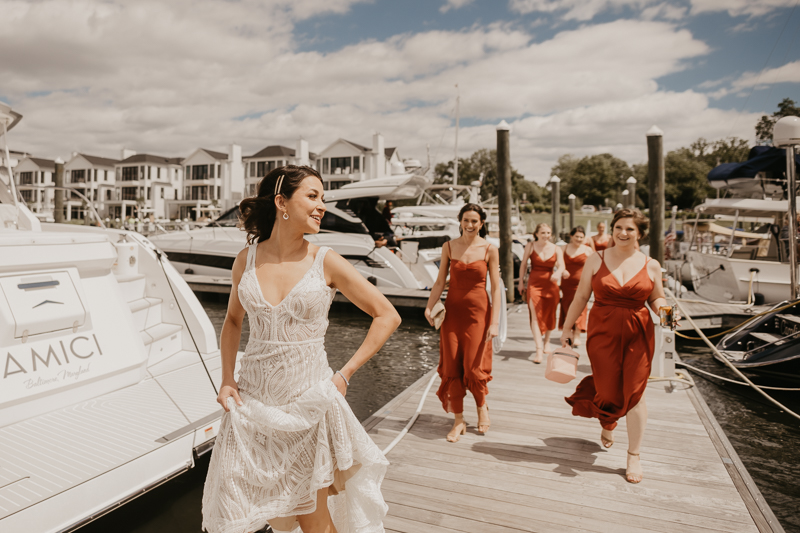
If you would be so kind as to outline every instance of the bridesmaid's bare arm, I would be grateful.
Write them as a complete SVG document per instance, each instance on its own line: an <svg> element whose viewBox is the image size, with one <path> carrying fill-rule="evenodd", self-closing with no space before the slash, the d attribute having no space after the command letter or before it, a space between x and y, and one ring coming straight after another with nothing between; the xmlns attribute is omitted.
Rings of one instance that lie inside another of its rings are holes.
<svg viewBox="0 0 800 533"><path fill-rule="evenodd" d="M585 306L587 305L592 292L592 288L591 284L593 276L601 266L601 259L599 254L593 254L586 261L577 290L569 309L564 323L563 332L561 338L562 346L567 346L568 342L571 343L574 335L573 330L575 323Z"/></svg>
<svg viewBox="0 0 800 533"><path fill-rule="evenodd" d="M661 266L659 262L653 259L648 262L648 274L654 282L654 287L648 300L649 307L657 314L660 307L667 305L663 286Z"/></svg>
<svg viewBox="0 0 800 533"><path fill-rule="evenodd" d="M499 260L499 252L497 248L490 245L489 249L488 264L489 275L491 283L492 297L492 315L491 322L487 336L487 341L498 335L501 307L506 304L505 295L500 285Z"/></svg>
<svg viewBox="0 0 800 533"><path fill-rule="evenodd" d="M246 265L248 248L244 248L237 256L232 267L232 283L227 312L223 324L220 339L222 381L217 400L227 412L227 399L231 396L238 405L242 405L234 375L235 364L241 337L242 327L245 311L238 297L238 287Z"/></svg>
<svg viewBox="0 0 800 533"><path fill-rule="evenodd" d="M372 358L401 323L401 318L393 306L377 288L366 280L347 260L337 253L331 250L324 256L324 267L327 283L341 291L344 296L361 310L373 317L372 323L365 339L354 355L340 370L347 380L366 362ZM336 373L333 381L342 394L346 394L346 382Z"/></svg>
<svg viewBox="0 0 800 533"><path fill-rule="evenodd" d="M424 314L425 317L431 326L434 326L433 320L431 316L431 312L436 302L440 301L441 295L444 289L449 270L450 256L450 247L449 243L445 243L442 247L442 254L437 278L431 289L431 293L428 300Z"/></svg>
<svg viewBox="0 0 800 533"><path fill-rule="evenodd" d="M525 274L527 271L527 266L531 253L531 249L533 245L533 241L529 241L525 246L521 263L519 268L518 291L520 294L524 295L524 280ZM524 297L523 295L523 299L527 299Z"/></svg>
<svg viewBox="0 0 800 533"><path fill-rule="evenodd" d="M556 253L556 270L550 279L555 283L559 282L562 276L566 270L565 266L564 257L564 252L560 247L556 246L555 255Z"/></svg>

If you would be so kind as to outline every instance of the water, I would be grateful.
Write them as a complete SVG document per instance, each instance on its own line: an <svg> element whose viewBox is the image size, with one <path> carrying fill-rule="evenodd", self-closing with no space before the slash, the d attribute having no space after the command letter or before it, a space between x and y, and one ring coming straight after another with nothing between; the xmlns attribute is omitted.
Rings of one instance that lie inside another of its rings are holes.
<svg viewBox="0 0 800 533"><path fill-rule="evenodd" d="M697 386L768 503L787 532L800 532L800 481L800 424L794 419L782 413L743 387L712 382L693 374ZM431 369L438 362L438 337L418 313L404 315L403 323L379 353L354 375L347 398L357 417L363 420ZM200 532L202 491L210 454L206 454L193 469L82 529L80 533L196 533ZM368 316L344 306L334 306L331 313L326 348L332 368L337 369L348 360L363 340L371 320ZM732 378L732 373L715 361L705 346L685 342L678 345L685 362L714 373ZM202 301L218 333L224 320L226 304L218 301ZM800 411L800 395L796 392L774 393L777 399L795 411ZM244 349L249 329L245 320L240 348Z"/></svg>
<svg viewBox="0 0 800 533"><path fill-rule="evenodd" d="M708 380L693 372L693 377L702 395L770 507L786 531L800 532L800 516L797 511L800 506L800 421L784 413L749 388L733 384L724 384L719 380ZM733 372L714 360L711 351L704 345L688 342L678 342L678 349L683 361L706 371L732 379L738 379ZM795 412L800 412L800 392L790 392L770 391L769 394ZM777 386L792 386L790 383Z"/></svg>
<svg viewBox="0 0 800 533"><path fill-rule="evenodd" d="M438 364L438 334L425 322L421 311L404 315L402 324L380 351L357 372L350 381L347 399L356 416L362 421ZM206 476L210 454L205 454L192 470L81 529L81 533L197 533L201 531L201 507L203 484ZM348 306L334 304L329 317L330 323L325 344L331 367L338 370L356 351L365 337L372 319L367 315ZM219 336L225 316L227 303L211 298L201 301ZM244 350L249 333L249 326L245 319L239 350Z"/></svg>

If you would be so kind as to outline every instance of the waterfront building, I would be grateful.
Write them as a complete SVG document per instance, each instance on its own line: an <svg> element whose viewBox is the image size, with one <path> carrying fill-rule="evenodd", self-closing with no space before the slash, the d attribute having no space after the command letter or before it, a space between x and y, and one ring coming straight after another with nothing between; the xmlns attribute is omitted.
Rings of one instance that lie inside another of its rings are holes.
<svg viewBox="0 0 800 533"><path fill-rule="evenodd" d="M64 164L64 186L77 191L86 197L94 206L101 217L109 216L106 203L115 199L115 166L119 160L78 153L73 153L71 158ZM86 200L74 194L65 194L65 220L83 219L87 216L91 217L86 206Z"/></svg>
<svg viewBox="0 0 800 533"><path fill-rule="evenodd" d="M137 154L133 151L122 149L122 159L114 165L116 181L114 199L105 201L107 217L123 219L133 217L143 219L152 216L158 220L175 216L167 212L167 201L179 199L183 171L182 158L172 158L148 154Z"/></svg>
<svg viewBox="0 0 800 533"><path fill-rule="evenodd" d="M189 218L195 220L201 220L211 218L237 204L245 195L245 175L240 145L230 144L226 153L199 148L182 161L184 178L181 189L181 196L168 202L169 217Z"/></svg>
<svg viewBox="0 0 800 533"><path fill-rule="evenodd" d="M55 160L39 158L25 154L22 158L17 160L16 165L12 165L16 185L20 195L31 210L39 218L43 220L52 220L54 209L54 187ZM12 163L16 160L12 151L9 158ZM23 156L18 151L17 156Z"/></svg>
<svg viewBox="0 0 800 533"><path fill-rule="evenodd" d="M317 160L317 168L322 175L325 188L331 190L352 182L378 178L396 173L402 173L403 165L396 148L384 148L384 137L379 132L373 135L372 149L356 143L340 138L323 150Z"/></svg>
<svg viewBox="0 0 800 533"><path fill-rule="evenodd" d="M268 173L278 167L290 164L316 166L317 155L309 151L308 142L301 137L297 142L296 149L280 145L269 145L253 155L243 159L246 171L245 196L256 196L258 182Z"/></svg>

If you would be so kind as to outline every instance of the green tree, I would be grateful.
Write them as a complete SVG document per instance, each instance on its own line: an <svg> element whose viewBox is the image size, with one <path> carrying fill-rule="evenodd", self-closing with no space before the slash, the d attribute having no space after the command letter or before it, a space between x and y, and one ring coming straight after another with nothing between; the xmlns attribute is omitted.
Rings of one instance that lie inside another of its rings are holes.
<svg viewBox="0 0 800 533"><path fill-rule="evenodd" d="M469 185L475 181L481 181L481 198L485 200L497 195L497 160L496 149L480 149L466 158L459 158L458 179L458 185ZM528 181L512 166L511 172L512 188L512 200L520 201L524 192L528 201L533 203L541 200L543 191L536 183ZM434 169L434 183L452 183L454 169L453 160L437 164Z"/></svg>
<svg viewBox="0 0 800 533"><path fill-rule="evenodd" d="M551 176L558 176L561 181L562 196L565 200L569 194L573 194L583 203L593 205L602 205L608 197L616 203L617 196L626 188L625 182L632 172L630 166L624 161L608 153L591 156L587 156L579 160L573 156L569 155L562 156L551 170Z"/></svg>
<svg viewBox="0 0 800 533"><path fill-rule="evenodd" d="M800 116L800 109L791 98L784 98L778 105L778 110L769 115L763 115L755 127L756 137L759 141L772 142L772 138L773 128L777 120L785 116Z"/></svg>
<svg viewBox="0 0 800 533"><path fill-rule="evenodd" d="M741 162L747 160L750 148L746 140L735 137L731 137L720 140L710 142L703 138L700 138L691 144L689 148L695 157L709 165L712 168L721 163L730 163Z"/></svg>

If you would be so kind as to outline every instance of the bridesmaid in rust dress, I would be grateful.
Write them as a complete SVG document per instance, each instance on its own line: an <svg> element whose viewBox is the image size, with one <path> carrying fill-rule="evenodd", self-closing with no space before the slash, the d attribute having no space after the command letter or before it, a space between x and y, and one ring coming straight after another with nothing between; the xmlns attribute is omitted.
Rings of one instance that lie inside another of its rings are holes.
<svg viewBox="0 0 800 533"><path fill-rule="evenodd" d="M579 315L593 291L595 295L595 302L589 315L587 349L593 372L581 381L573 395L565 400L573 407L573 415L599 418L602 427L601 440L604 447L609 448L614 444L613 431L621 417L625 416L627 421L628 447L626 478L629 483L638 483L643 479L639 456L647 419L647 411L644 394L650 373L654 349L654 326L646 303L654 310L666 304L661 279L661 267L658 262L647 257L635 248L636 241L646 233L648 222L637 209L622 209L616 213L612 222L612 233L615 246L592 256L587 260L578 289L565 321L562 337L562 346L570 345L573 335L572 330Z"/></svg>
<svg viewBox="0 0 800 533"><path fill-rule="evenodd" d="M601 221L597 223L596 227L597 229L597 234L592 236L586 243L586 244L595 251L601 251L613 245L611 236L605 233L606 229L606 223Z"/></svg>
<svg viewBox="0 0 800 533"><path fill-rule="evenodd" d="M534 240L526 245L520 265L518 288L520 294L525 294L528 305L530 317L530 325L537 348L534 357L533 363L541 363L543 354L550 353L547 349L551 333L556 327L556 312L560 297L558 283L565 268L562 250L550 241L552 231L549 225L540 222L534 232ZM529 258L531 263L531 269L528 281L527 292L524 291L524 278Z"/></svg>
<svg viewBox="0 0 800 533"><path fill-rule="evenodd" d="M565 271L562 275L561 282L561 301L559 317L559 328L563 329L568 310L574 298L584 266L589 256L594 253L592 249L584 244L585 238L585 229L581 226L577 226L571 230L570 243L563 248L564 256ZM587 308L584 307L575 324L575 335L573 346L579 346L580 333L586 331Z"/></svg>
<svg viewBox="0 0 800 533"><path fill-rule="evenodd" d="M440 330L440 359L438 368L441 384L437 394L446 412L452 412L455 416L454 424L447 436L448 442L457 442L466 431L467 424L463 416L463 401L468 389L475 399L478 415L478 432L485 435L490 425L486 399L492 366L492 339L497 336L501 305L505 298L500 285L498 250L484 239L486 213L477 204L466 204L458 214L461 236L443 245L439 274L433 286L425 312L426 319L433 325L431 311L443 291L448 271L451 278L445 303L446 314ZM492 286L492 301L500 305L490 305L486 287L487 272Z"/></svg>

